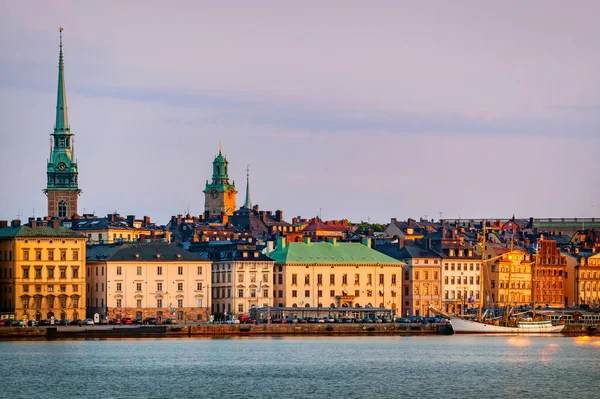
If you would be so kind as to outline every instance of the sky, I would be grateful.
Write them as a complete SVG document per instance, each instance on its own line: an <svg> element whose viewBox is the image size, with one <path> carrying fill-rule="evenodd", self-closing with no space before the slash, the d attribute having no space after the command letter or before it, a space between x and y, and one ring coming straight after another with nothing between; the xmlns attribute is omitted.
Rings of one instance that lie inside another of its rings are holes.
<svg viewBox="0 0 600 399"><path fill-rule="evenodd" d="M17 2L0 0L0 171L0 220L46 215L45 172L55 115L59 41L58 28L62 26L68 111L79 168L80 196L79 213L149 216L158 223L166 225L171 215L203 213L205 180L212 178L212 159L217 155L220 140L229 163L229 174L238 189L238 208L244 202L246 165L250 165L251 200L263 210L282 210L286 221L295 216L386 223L392 218L600 217L600 53L598 49L600 2L438 1L303 1L212 2L208 1Z"/></svg>

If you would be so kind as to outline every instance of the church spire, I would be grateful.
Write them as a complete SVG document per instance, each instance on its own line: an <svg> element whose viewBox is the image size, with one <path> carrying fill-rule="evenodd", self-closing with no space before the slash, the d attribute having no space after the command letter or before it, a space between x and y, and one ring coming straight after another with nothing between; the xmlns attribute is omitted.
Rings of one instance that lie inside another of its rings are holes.
<svg viewBox="0 0 600 399"><path fill-rule="evenodd" d="M247 165L247 170L246 168L247 176L246 195L244 206L244 207L249 209L252 208L252 204L250 198L249 176L249 165Z"/></svg>
<svg viewBox="0 0 600 399"><path fill-rule="evenodd" d="M62 33L63 29L62 26L59 30L60 40L59 63L58 86L57 95L56 118L55 129L54 127L55 134L60 134L69 131L69 126L67 112L66 93L64 77L64 63L62 47Z"/></svg>

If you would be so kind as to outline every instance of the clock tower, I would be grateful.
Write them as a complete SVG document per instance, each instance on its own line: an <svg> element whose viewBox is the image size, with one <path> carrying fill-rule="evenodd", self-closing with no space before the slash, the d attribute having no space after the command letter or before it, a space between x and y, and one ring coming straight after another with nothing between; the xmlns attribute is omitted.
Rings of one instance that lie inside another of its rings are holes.
<svg viewBox="0 0 600 399"><path fill-rule="evenodd" d="M76 160L74 156L74 138L68 122L65 84L64 75L64 64L62 48L62 28L60 28L60 40L58 86L56 113L56 119L54 131L51 135L50 154L47 164L47 187L43 190L48 200L48 216L61 219L70 217L78 213L78 197L82 191L78 188L78 169Z"/></svg>
<svg viewBox="0 0 600 399"><path fill-rule="evenodd" d="M205 195L205 214L208 214L208 217L219 217L223 215L231 216L236 209L236 197L237 191L234 184L229 184L228 171L228 163L226 159L222 154L222 149L220 144L218 154L213 161L213 168L212 183L206 182L206 186L204 191Z"/></svg>

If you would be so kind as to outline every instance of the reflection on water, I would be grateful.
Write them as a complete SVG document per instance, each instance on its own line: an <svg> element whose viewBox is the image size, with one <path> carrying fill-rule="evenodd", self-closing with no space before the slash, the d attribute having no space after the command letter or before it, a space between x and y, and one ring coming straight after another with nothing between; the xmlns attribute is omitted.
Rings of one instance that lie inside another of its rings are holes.
<svg viewBox="0 0 600 399"><path fill-rule="evenodd" d="M0 342L2 386L0 397L166 397L271 398L292 397L331 398L345 397L356 398L439 397L448 398L519 398L562 397L595 398L600 358L600 337L447 336L443 337L360 337L342 338L306 337L221 339L166 339L30 342Z"/></svg>

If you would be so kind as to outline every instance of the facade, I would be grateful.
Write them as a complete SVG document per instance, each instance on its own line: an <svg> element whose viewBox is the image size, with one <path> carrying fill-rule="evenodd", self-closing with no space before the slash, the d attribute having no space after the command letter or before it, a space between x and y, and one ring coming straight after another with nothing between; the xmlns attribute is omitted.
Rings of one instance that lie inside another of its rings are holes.
<svg viewBox="0 0 600 399"><path fill-rule="evenodd" d="M236 199L237 191L234 184L229 184L228 169L228 162L222 153L220 148L219 153L213 161L213 168L212 183L206 182L206 186L204 191L205 195L205 215L209 218L219 218L224 215L231 216L236 209Z"/></svg>
<svg viewBox="0 0 600 399"><path fill-rule="evenodd" d="M128 244L121 244L88 246L86 263L86 276L87 308L88 318L97 315L108 319L127 317L138 319L149 317L164 319L172 317L182 321L205 321L209 318L210 299L209 295L210 263L207 259L184 250L176 245L165 243L150 243Z"/></svg>
<svg viewBox="0 0 600 399"><path fill-rule="evenodd" d="M565 307L564 283L566 268L566 257L562 255L555 240L547 240L542 237L539 242L536 262L532 271L533 279L533 296L532 301L536 306L540 305L554 307Z"/></svg>
<svg viewBox="0 0 600 399"><path fill-rule="evenodd" d="M21 226L19 221L15 219L9 227L6 221L0 221L0 285L0 313L21 319L74 320L84 318L86 297L85 286L85 237L61 226L57 219L49 223L32 220L29 225Z"/></svg>
<svg viewBox="0 0 600 399"><path fill-rule="evenodd" d="M63 219L78 214L78 198L81 192L78 186L78 165L74 155L74 136L71 132L68 120L65 82L64 77L64 64L62 48L62 27L61 29L60 49L59 58L58 91L57 97L56 116L54 131L51 135L51 150L47 165L47 186L43 191L47 196L49 217Z"/></svg>
<svg viewBox="0 0 600 399"><path fill-rule="evenodd" d="M600 253L595 254L587 257L580 257L580 262L575 268L575 286L577 293L575 297L578 305L585 304L591 306L596 306L600 305Z"/></svg>
<svg viewBox="0 0 600 399"><path fill-rule="evenodd" d="M257 250L255 241L251 237L246 240L232 241L211 241L190 245L191 251L209 259L212 263L211 284L212 299L211 304L211 310L217 320L235 318L248 313L252 307L273 307L273 269L274 261Z"/></svg>
<svg viewBox="0 0 600 399"><path fill-rule="evenodd" d="M490 281L490 290L492 303L497 306L504 307L508 304L511 306L520 306L529 305L531 301L532 276L531 271L532 261L531 256L523 248L513 248L512 251L509 247L488 243L486 245L486 256L497 259L485 265L490 277L486 277L486 281Z"/></svg>
<svg viewBox="0 0 600 399"><path fill-rule="evenodd" d="M442 283L441 256L431 248L431 240L409 241L399 238L397 242L385 245L378 245L376 249L381 252L405 263L403 268L402 291L402 316L429 316L429 305L437 309L441 308L443 299L442 294L443 290Z"/></svg>
<svg viewBox="0 0 600 399"><path fill-rule="evenodd" d="M275 261L274 280L274 305L280 307L326 307L334 308L357 307L374 307L391 309L397 312L401 305L401 276L403 263L371 248L370 240L366 239L361 243L339 243L335 238L327 242L312 242L309 237L302 242L287 242L285 237L278 238L276 250L266 254Z"/></svg>

